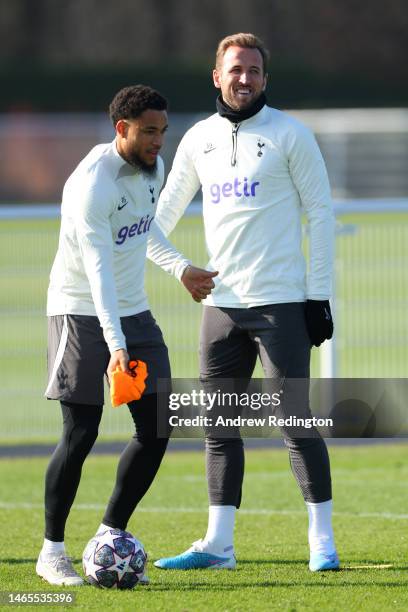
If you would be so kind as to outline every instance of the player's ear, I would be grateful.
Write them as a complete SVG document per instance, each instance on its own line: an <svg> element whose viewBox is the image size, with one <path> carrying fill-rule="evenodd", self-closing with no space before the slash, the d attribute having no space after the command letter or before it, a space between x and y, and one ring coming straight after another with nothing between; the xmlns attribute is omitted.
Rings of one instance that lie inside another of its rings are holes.
<svg viewBox="0 0 408 612"><path fill-rule="evenodd" d="M128 129L128 125L126 121L122 119L119 119L116 125L116 132L122 137L126 137Z"/></svg>
<svg viewBox="0 0 408 612"><path fill-rule="evenodd" d="M213 82L215 87L217 88L221 88L220 75L220 74L216 68L213 71Z"/></svg>
<svg viewBox="0 0 408 612"><path fill-rule="evenodd" d="M267 83L268 77L268 73L266 73L264 77L264 81L262 90L265 91Z"/></svg>

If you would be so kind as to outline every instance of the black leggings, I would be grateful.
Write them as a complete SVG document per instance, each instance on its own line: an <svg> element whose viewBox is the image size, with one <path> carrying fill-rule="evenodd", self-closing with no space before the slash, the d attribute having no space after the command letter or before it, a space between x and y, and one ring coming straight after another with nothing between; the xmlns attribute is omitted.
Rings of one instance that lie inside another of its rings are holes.
<svg viewBox="0 0 408 612"><path fill-rule="evenodd" d="M207 476L210 505L231 505L240 508L244 470L244 453L243 440L239 438L216 438L206 437ZM317 503L332 499L330 468L330 463L326 445L323 439L319 437L312 438L284 438L285 444L288 447L291 467L305 501Z"/></svg>
<svg viewBox="0 0 408 612"><path fill-rule="evenodd" d="M98 435L98 429L102 414L102 406L84 405L62 402L63 430L61 439L53 454L46 473L45 486L45 537L52 541L63 541L66 521L76 495L81 476L82 466ZM168 438L157 438L157 394L150 394L128 405L137 431L122 453L118 465L116 483L103 520L108 526L125 529L128 521L136 506L149 488L157 472L168 443Z"/></svg>
<svg viewBox="0 0 408 612"><path fill-rule="evenodd" d="M306 326L303 303L287 303L245 309L221 308L204 306L200 345L200 366L201 378L207 390L212 391L219 389L219 379L232 381L241 392L245 391L254 369L257 357L261 360L266 378L272 381L285 381L283 410L290 410L286 415L284 411L276 416L296 415L310 417L308 383L311 345ZM236 438L216 436L206 431L207 474L210 504L240 506L244 467L244 454L243 443L237 430ZM330 464L326 444L314 428L307 432L308 437L290 436L290 430L282 431L289 454L291 467L305 501L318 503L331 499L331 487ZM293 385L287 385L290 379L299 380Z"/></svg>

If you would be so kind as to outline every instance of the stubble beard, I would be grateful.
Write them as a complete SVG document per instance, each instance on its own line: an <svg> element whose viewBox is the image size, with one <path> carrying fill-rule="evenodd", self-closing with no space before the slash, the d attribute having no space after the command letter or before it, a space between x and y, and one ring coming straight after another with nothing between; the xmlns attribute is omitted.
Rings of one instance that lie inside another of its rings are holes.
<svg viewBox="0 0 408 612"><path fill-rule="evenodd" d="M242 100L241 104L238 103L236 97L235 98L232 93L230 100L230 101L224 99L225 102L235 111L243 111L252 106L257 101L260 96L262 92L259 92L259 94L255 96L250 96L249 95L248 100Z"/></svg>
<svg viewBox="0 0 408 612"><path fill-rule="evenodd" d="M133 167L137 170L142 172L150 176L156 175L157 170L157 160L152 164L148 164L143 160L139 157L137 153L131 153L124 156L124 159Z"/></svg>

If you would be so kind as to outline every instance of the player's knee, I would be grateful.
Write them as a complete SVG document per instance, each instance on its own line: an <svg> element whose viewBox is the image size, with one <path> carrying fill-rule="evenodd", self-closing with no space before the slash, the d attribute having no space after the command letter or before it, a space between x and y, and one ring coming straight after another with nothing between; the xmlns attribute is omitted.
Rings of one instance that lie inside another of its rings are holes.
<svg viewBox="0 0 408 612"><path fill-rule="evenodd" d="M158 437L156 432L137 431L133 436L139 444L155 453L164 454L168 444L169 438L167 437Z"/></svg>
<svg viewBox="0 0 408 612"><path fill-rule="evenodd" d="M305 438L293 438L285 437L284 442L289 450L303 450L313 448L318 448L326 445L324 441L319 435L315 437Z"/></svg>
<svg viewBox="0 0 408 612"><path fill-rule="evenodd" d="M98 427L93 425L89 426L77 426L73 429L69 438L68 449L69 447L69 453L78 456L86 457L92 448L98 436Z"/></svg>
<svg viewBox="0 0 408 612"><path fill-rule="evenodd" d="M210 436L207 436L205 442L207 451L219 452L223 452L229 449L243 448L243 441L241 437L235 438L218 438Z"/></svg>

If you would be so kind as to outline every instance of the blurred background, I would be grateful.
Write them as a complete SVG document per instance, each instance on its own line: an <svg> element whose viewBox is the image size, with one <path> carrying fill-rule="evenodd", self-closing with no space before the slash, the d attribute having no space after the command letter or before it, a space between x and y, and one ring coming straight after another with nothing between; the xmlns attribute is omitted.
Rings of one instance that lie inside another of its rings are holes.
<svg viewBox="0 0 408 612"><path fill-rule="evenodd" d="M363 3L356 0L256 0L242 4L235 1L129 0L0 0L0 344L0 368L3 390L0 442L53 438L59 430L59 413L41 396L45 387L46 347L45 299L49 271L57 245L59 205L63 184L80 159L96 144L115 137L106 110L115 93L124 86L140 82L155 87L170 100L170 128L163 154L168 171L180 137L193 122L213 112L216 94L211 78L216 46L223 36L239 31L254 32L263 39L271 54L267 93L269 104L293 114L314 130L327 164L337 213L336 278L333 305L336 328L335 340L313 355L313 375L352 377L406 377L408 368L408 216L408 4L403 0ZM148 264L147 285L152 309L168 341L175 377L197 376L197 348L200 307L192 303L175 281ZM177 246L200 266L207 262L198 201L171 237ZM129 429L128 415L105 410L103 436L118 437Z"/></svg>

